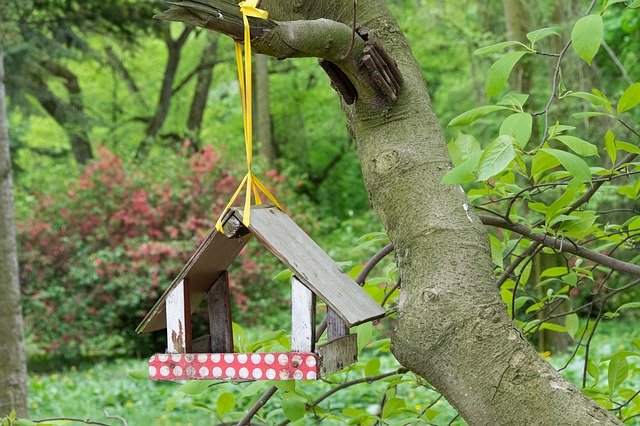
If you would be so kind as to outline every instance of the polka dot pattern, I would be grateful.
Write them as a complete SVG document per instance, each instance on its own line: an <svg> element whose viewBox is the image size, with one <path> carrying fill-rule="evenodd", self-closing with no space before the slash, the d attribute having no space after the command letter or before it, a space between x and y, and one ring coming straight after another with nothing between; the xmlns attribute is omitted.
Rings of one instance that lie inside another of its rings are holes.
<svg viewBox="0 0 640 426"><path fill-rule="evenodd" d="M256 380L315 380L319 374L318 359L316 353L259 353L245 354L228 353L224 354L158 354L151 357L149 361L149 377L153 380L188 380L192 379L215 380L237 380L241 381Z"/></svg>

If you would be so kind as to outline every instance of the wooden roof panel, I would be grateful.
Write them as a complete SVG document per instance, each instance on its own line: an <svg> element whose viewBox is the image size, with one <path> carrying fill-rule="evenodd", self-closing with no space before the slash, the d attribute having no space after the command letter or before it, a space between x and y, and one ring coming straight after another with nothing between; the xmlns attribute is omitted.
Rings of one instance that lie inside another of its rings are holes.
<svg viewBox="0 0 640 426"><path fill-rule="evenodd" d="M361 287L345 274L331 258L287 215L274 207L264 207L262 208L252 208L249 228L252 234L267 248L292 270L294 274L331 308L335 311L347 325L352 326L384 316L385 310L372 299ZM238 220L242 220L242 211L238 209L234 213Z"/></svg>
<svg viewBox="0 0 640 426"><path fill-rule="evenodd" d="M230 238L214 230L198 248L174 280L172 284L163 294L136 329L138 333L150 332L166 328L165 302L168 295L185 278L189 287L191 312L195 311L209 289L215 282L223 271L227 270L229 266L249 240L251 238L251 234L240 237Z"/></svg>

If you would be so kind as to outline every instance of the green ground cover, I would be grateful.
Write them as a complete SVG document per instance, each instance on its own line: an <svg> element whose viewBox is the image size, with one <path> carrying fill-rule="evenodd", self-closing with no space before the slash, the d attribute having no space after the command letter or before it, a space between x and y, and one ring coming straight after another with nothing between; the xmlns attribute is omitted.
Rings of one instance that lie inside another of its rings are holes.
<svg viewBox="0 0 640 426"><path fill-rule="evenodd" d="M146 361L138 359L119 359L82 367L67 366L54 372L31 374L29 383L30 413L32 419L67 417L93 420L109 424L146 425L206 425L237 421L271 383L267 382L244 383L204 382L195 381L188 384L153 382L146 379ZM344 424L347 418L362 418L360 425L374 422L384 398L385 424L448 424L455 418L455 412L437 393L415 378L399 382L403 375L393 375L383 380L351 386L332 395L317 406L315 416L309 413L294 424L311 424L323 419L322 424ZM606 390L610 363L608 357L619 351L638 352L632 341L640 338L640 329L634 321L624 322L603 322L592 344L591 358L600 371L598 385L590 375L586 388ZM330 384L319 382L279 382L280 390L255 420L270 424L279 424L288 417L296 418L297 411L332 388ZM378 340L363 351L359 362L346 372L335 374L329 378L334 384L395 371L399 366L388 350L388 340ZM614 395L618 401L625 389L638 389L640 385L640 363L635 355L627 358L629 369L628 375ZM579 350L577 355L565 370L566 376L576 384L581 382L584 352ZM570 354L550 354L550 361L560 368L568 361ZM640 424L639 417L626 424ZM460 419L451 424L465 424ZM599 402L606 403L606 397Z"/></svg>

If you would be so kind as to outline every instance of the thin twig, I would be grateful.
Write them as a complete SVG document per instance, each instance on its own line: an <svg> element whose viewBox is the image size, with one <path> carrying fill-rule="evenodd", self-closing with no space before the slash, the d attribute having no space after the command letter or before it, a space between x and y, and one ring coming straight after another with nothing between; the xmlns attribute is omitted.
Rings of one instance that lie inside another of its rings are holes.
<svg viewBox="0 0 640 426"><path fill-rule="evenodd" d="M323 401L339 391L361 383L370 383L387 378L392 376L397 375L405 374L408 370L405 368L397 368L399 369L390 372L384 373L374 376L369 376L365 377L342 383L339 385L329 390L314 400L311 404L312 408L318 405ZM289 420L286 420L279 424L279 426L283 426L289 423Z"/></svg>
<svg viewBox="0 0 640 426"><path fill-rule="evenodd" d="M92 425L113 426L106 423L84 419L65 417L59 417L57 418L48 418L37 420L32 420L32 422L37 423L45 423L53 421L68 421L75 422Z"/></svg>
<svg viewBox="0 0 640 426"><path fill-rule="evenodd" d="M633 82L630 78L624 66L618 57L605 40L602 40L602 45L605 50L610 57L621 72L623 77L628 84L632 86Z"/></svg>

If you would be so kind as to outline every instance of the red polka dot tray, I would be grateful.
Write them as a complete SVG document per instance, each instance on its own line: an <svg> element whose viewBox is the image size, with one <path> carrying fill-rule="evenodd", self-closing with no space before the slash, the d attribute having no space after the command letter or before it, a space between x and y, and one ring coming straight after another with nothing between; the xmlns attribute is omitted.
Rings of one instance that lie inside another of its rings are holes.
<svg viewBox="0 0 640 426"><path fill-rule="evenodd" d="M224 353L174 354L157 354L152 356L149 361L149 377L153 380L192 380L196 379L207 380L313 380L319 377L318 355L314 353L290 352L292 353Z"/></svg>

